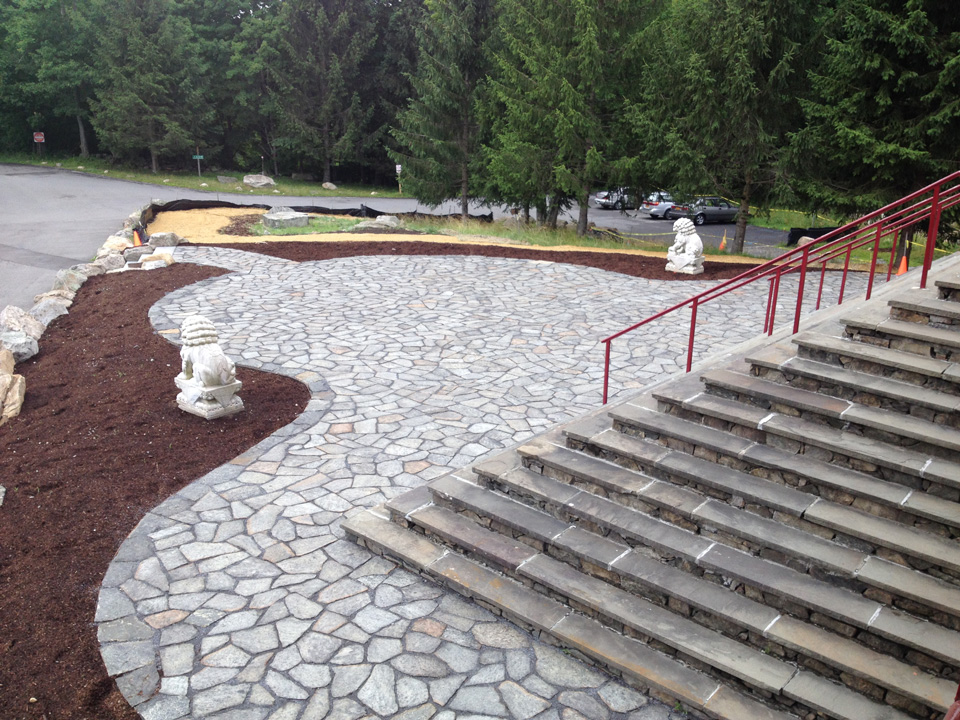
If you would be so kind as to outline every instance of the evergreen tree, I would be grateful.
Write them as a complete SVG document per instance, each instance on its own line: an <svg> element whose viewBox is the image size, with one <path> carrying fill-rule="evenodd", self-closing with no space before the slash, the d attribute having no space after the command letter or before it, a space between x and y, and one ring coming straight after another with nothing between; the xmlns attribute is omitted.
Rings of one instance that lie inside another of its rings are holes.
<svg viewBox="0 0 960 720"><path fill-rule="evenodd" d="M662 184L687 193L709 191L739 199L740 211L730 253L742 252L750 205L767 203L777 183L788 134L800 126L799 98L807 91L806 76L814 46L810 41L816 4L805 0L675 0L657 24L655 34L650 34L650 56L642 75L640 100L631 107L631 116L645 152Z"/></svg>
<svg viewBox="0 0 960 720"><path fill-rule="evenodd" d="M362 73L375 41L371 2L367 0L286 0L279 6L276 63L267 65L283 131L277 142L293 156L311 153L320 160L324 182L330 182L332 162L360 156L365 148L372 110L361 98Z"/></svg>
<svg viewBox="0 0 960 720"><path fill-rule="evenodd" d="M93 103L93 123L104 146L117 155L135 155L144 151L149 153L153 172L159 171L159 157L174 155L187 156L200 141L213 116L206 100L207 69L200 57L190 20L173 13L176 7L171 0L110 0L107 15L111 20L103 29L101 64L104 80Z"/></svg>
<svg viewBox="0 0 960 720"><path fill-rule="evenodd" d="M828 33L821 63L809 74L816 96L803 105L807 125L792 138L795 160L802 176L798 184L802 193L820 205L852 211L874 208L904 195L958 168L960 127L960 15L950 3L927 0L839 0L837 8L825 14L820 23Z"/></svg>
<svg viewBox="0 0 960 720"><path fill-rule="evenodd" d="M495 140L488 149L489 169L503 192L524 204L545 191L549 193L555 210L564 199L575 198L579 205L578 236L586 234L589 198L593 183L609 175L622 150L614 141L617 118L622 112L624 89L629 87L636 67L635 34L651 18L655 3L636 0L575 0L558 4L549 0L499 0L497 75L493 95L504 110L497 124Z"/></svg>
<svg viewBox="0 0 960 720"><path fill-rule="evenodd" d="M477 194L480 163L481 128L478 119L478 101L489 64L484 48L493 19L491 2L487 0L425 0L426 16L418 31L418 64L416 74L411 77L414 94L408 107L398 115L398 124L392 132L402 147L390 154L402 168L402 182L419 200L434 206L453 198L459 198L462 218L469 215L469 199Z"/></svg>
<svg viewBox="0 0 960 720"><path fill-rule="evenodd" d="M77 130L77 146L82 157L89 155L87 128L89 120L89 102L98 79L95 54L99 4L95 2L71 3L64 0L12 0L0 10L1 43L0 48L0 74L5 101L19 107L22 117L30 114L75 119Z"/></svg>

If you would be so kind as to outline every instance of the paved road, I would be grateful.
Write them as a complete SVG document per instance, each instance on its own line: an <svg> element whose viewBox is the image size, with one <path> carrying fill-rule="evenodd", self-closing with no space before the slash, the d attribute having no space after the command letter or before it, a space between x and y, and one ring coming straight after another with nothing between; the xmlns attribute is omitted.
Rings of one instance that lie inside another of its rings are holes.
<svg viewBox="0 0 960 720"><path fill-rule="evenodd" d="M273 196L253 196L236 193L188 190L149 185L54 168L0 164L0 206L4 214L0 232L0 309L10 304L28 308L36 294L49 290L58 270L89 261L108 236L122 227L122 222L132 211L154 199L169 201L177 199L219 199L242 204L269 203L277 205L300 205L311 202L334 208L356 207L361 201L385 212L431 211L413 200L382 198L316 198ZM669 223L649 220L634 213L622 213L591 208L591 217L597 224L636 234L660 234L666 239L670 239ZM784 234L750 227L747 244L775 245L783 241ZM700 233L706 243L718 245L725 229L732 236L732 224L702 227ZM456 213L456 203L449 203L434 210L439 213ZM576 223L575 208L563 215L566 221ZM503 211L494 210L495 217L503 217ZM475 212L490 211L477 206Z"/></svg>

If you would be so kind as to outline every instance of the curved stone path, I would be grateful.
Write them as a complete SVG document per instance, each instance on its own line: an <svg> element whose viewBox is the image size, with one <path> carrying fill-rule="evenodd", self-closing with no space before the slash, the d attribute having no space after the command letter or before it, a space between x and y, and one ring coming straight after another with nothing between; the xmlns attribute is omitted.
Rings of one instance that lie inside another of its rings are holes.
<svg viewBox="0 0 960 720"><path fill-rule="evenodd" d="M103 580L96 617L103 660L125 696L147 720L205 717L241 720L310 720L324 718L627 718L663 720L681 715L517 629L506 621L344 539L339 520L595 407L599 403L603 353L597 339L709 286L709 282L658 282L549 262L471 257L368 257L297 263L240 251L193 247L176 249L177 260L216 265L236 271L171 293L150 310L153 326L172 341L183 317L200 312L218 324L223 348L238 364L296 377L309 386L313 399L298 419L231 462L192 483L150 512L124 542ZM685 353L686 329L665 322L614 346L615 388L622 392L676 371ZM757 333L766 293L757 287L703 310L700 354L735 345Z"/></svg>

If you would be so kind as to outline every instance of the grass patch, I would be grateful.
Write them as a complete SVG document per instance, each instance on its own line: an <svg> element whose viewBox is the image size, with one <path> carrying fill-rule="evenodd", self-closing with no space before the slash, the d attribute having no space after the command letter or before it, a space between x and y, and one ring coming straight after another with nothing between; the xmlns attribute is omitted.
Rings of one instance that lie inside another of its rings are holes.
<svg viewBox="0 0 960 720"><path fill-rule="evenodd" d="M201 166L202 173L199 177L195 171L162 171L155 174L147 170L122 166L100 158L58 157L41 158L28 154L0 154L0 163L57 166L67 170L149 184L170 186L214 193L218 192L242 192L247 195L260 196L282 195L304 197L375 197L398 198L404 197L395 188L352 185L338 185L336 190L325 190L318 182L300 181L275 176L276 187L271 188L251 188L242 185L242 175L260 172L220 171L214 172ZM217 176L235 177L237 182L223 183L218 181Z"/></svg>
<svg viewBox="0 0 960 720"><path fill-rule="evenodd" d="M748 221L750 225L771 229L787 231L795 227L809 228L814 227L833 227L841 225L846 222L821 215L811 216L811 214L792 210L780 209L771 209L766 211L758 211L757 214L752 214Z"/></svg>
<svg viewBox="0 0 960 720"><path fill-rule="evenodd" d="M351 229L362 221L362 219L324 216L310 216L307 227L271 228L265 227L262 222L257 223L250 228L256 236L279 236L313 234L333 233Z"/></svg>

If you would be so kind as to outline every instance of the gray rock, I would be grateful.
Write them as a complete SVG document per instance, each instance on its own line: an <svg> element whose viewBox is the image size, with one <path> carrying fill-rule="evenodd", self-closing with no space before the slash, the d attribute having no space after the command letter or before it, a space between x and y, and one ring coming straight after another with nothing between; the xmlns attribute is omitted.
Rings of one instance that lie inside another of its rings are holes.
<svg viewBox="0 0 960 720"><path fill-rule="evenodd" d="M57 274L52 290L64 289L74 292L78 291L88 277L74 270L60 270Z"/></svg>
<svg viewBox="0 0 960 720"><path fill-rule="evenodd" d="M155 698L137 708L144 720L177 720L189 714L189 700L185 697L163 695Z"/></svg>
<svg viewBox="0 0 960 720"><path fill-rule="evenodd" d="M102 267L93 263L85 263L72 266L70 269L90 277L105 273Z"/></svg>
<svg viewBox="0 0 960 720"><path fill-rule="evenodd" d="M398 227L400 224L399 218L395 216L389 215L380 215L376 217L376 222L390 227Z"/></svg>
<svg viewBox="0 0 960 720"><path fill-rule="evenodd" d="M133 641L108 644L101 647L101 654L106 670L111 677L125 673L154 663L155 652L151 641Z"/></svg>
<svg viewBox="0 0 960 720"><path fill-rule="evenodd" d="M124 251L121 258L126 262L135 262L154 253L155 249L153 246L148 244L129 248Z"/></svg>
<svg viewBox="0 0 960 720"><path fill-rule="evenodd" d="M603 682L603 676L557 650L544 646L538 646L534 647L537 658L537 671L542 678L548 682L561 687L572 688L592 688L599 687Z"/></svg>
<svg viewBox="0 0 960 720"><path fill-rule="evenodd" d="M372 670L372 666L368 664L363 665L343 666L334 667L334 678L331 687L331 693L333 697L343 697L351 694L361 687L369 676Z"/></svg>
<svg viewBox="0 0 960 720"><path fill-rule="evenodd" d="M195 716L208 715L221 710L241 704L246 698L249 688L245 683L240 685L221 685L197 694L193 700L193 712Z"/></svg>
<svg viewBox="0 0 960 720"><path fill-rule="evenodd" d="M243 176L243 184L254 188L275 187L275 181L271 178L265 175L257 174Z"/></svg>
<svg viewBox="0 0 960 720"><path fill-rule="evenodd" d="M406 707L421 706L429 700L429 691L426 683L416 678L408 677L401 677L396 684L397 701L400 707Z"/></svg>
<svg viewBox="0 0 960 720"><path fill-rule="evenodd" d="M333 183L328 181L328 182L323 182L322 187L327 190L338 190L337 186Z"/></svg>
<svg viewBox="0 0 960 720"><path fill-rule="evenodd" d="M155 233L149 236L149 244L152 248L169 247L174 247L180 244L183 239L175 233L171 232L163 232L161 233Z"/></svg>
<svg viewBox="0 0 960 720"><path fill-rule="evenodd" d="M582 715L592 720L606 720L609 716L609 712L607 708L593 697L582 691L567 691L560 694L558 698L559 702L564 705L577 711Z"/></svg>
<svg viewBox="0 0 960 720"><path fill-rule="evenodd" d="M449 709L482 715L503 717L507 715L508 711L501 701L499 695L495 689L490 687L464 687L457 692L448 704Z"/></svg>
<svg viewBox="0 0 960 720"><path fill-rule="evenodd" d="M499 689L502 697L513 717L523 720L533 717L550 707L550 703L544 699L530 692L513 682L508 681L500 684Z"/></svg>
<svg viewBox="0 0 960 720"><path fill-rule="evenodd" d="M64 301L69 305L75 296L75 292L64 289L57 290L53 290L43 293L34 296L33 301L35 304L39 303L48 298L57 299Z"/></svg>
<svg viewBox="0 0 960 720"><path fill-rule="evenodd" d="M634 689L612 682L603 686L598 692L600 698L613 712L627 713L644 706L648 703L648 699Z"/></svg>
<svg viewBox="0 0 960 720"><path fill-rule="evenodd" d="M441 678L449 672L448 666L437 658L430 655L406 653L391 660L390 664L399 671L411 676Z"/></svg>
<svg viewBox="0 0 960 720"><path fill-rule="evenodd" d="M29 313L21 308L11 305L7 305L0 313L0 332L4 333L11 332L21 332L38 341L44 330L45 326Z"/></svg>
<svg viewBox="0 0 960 720"><path fill-rule="evenodd" d="M342 640L318 633L310 633L298 641L297 646L304 661L310 663L322 664L327 662L342 645Z"/></svg>
<svg viewBox="0 0 960 720"><path fill-rule="evenodd" d="M101 267L105 273L106 272L122 268L124 264L124 257L118 253L111 253L100 257L94 261L93 265Z"/></svg>
<svg viewBox="0 0 960 720"><path fill-rule="evenodd" d="M386 665L381 664L374 667L368 679L360 689L357 698L381 717L389 716L396 712L399 708L395 692L395 675L393 669Z"/></svg>
<svg viewBox="0 0 960 720"><path fill-rule="evenodd" d="M70 302L63 299L59 299L47 298L38 303L31 308L29 312L34 319L45 327L55 318L68 313L67 308Z"/></svg>
<svg viewBox="0 0 960 720"><path fill-rule="evenodd" d="M159 672L154 664L149 664L120 676L116 680L117 687L128 702L135 707L157 695L160 683Z"/></svg>
<svg viewBox="0 0 960 720"><path fill-rule="evenodd" d="M279 229L293 227L306 227L309 223L309 215L285 209L275 209L262 216L263 225L268 228L275 229Z"/></svg>

